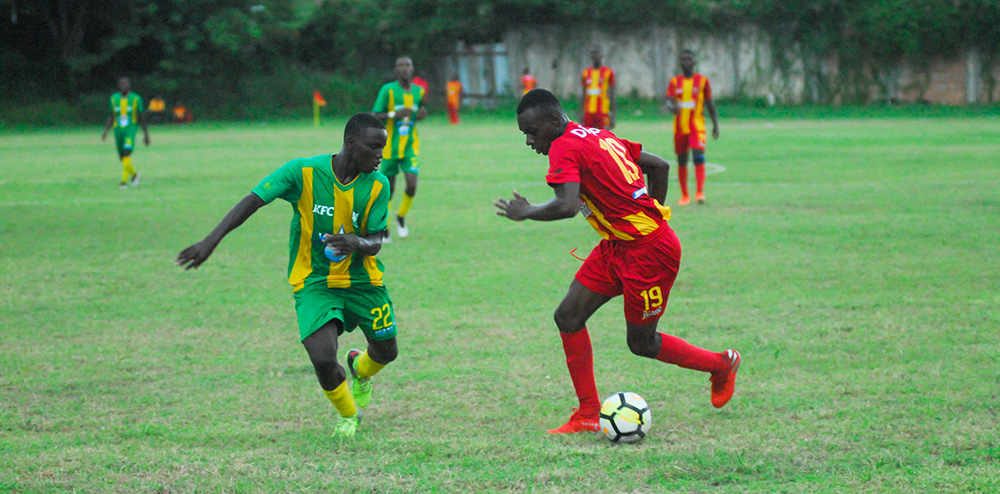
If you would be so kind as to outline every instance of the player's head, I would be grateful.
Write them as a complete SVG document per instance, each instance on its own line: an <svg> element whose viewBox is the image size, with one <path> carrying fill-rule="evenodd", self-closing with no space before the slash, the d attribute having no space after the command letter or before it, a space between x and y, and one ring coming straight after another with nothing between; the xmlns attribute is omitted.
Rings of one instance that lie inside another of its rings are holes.
<svg viewBox="0 0 1000 494"><path fill-rule="evenodd" d="M685 49L680 52L679 59L679 64L684 72L687 73L691 72L696 62L696 55L691 49Z"/></svg>
<svg viewBox="0 0 1000 494"><path fill-rule="evenodd" d="M517 108L517 118L519 129L526 135L526 144L539 154L548 155L552 142L563 134L569 121L557 97L549 91L544 89L533 89L523 96Z"/></svg>
<svg viewBox="0 0 1000 494"><path fill-rule="evenodd" d="M595 67L602 65L602 49L598 46L594 46L591 48L590 55L593 63Z"/></svg>
<svg viewBox="0 0 1000 494"><path fill-rule="evenodd" d="M117 84L119 91L123 94L129 92L131 87L130 84L130 78L126 76L121 76L118 80Z"/></svg>
<svg viewBox="0 0 1000 494"><path fill-rule="evenodd" d="M387 133L381 120L370 113L358 113L351 117L345 126L343 152L351 164L358 167L360 173L370 173L378 168L382 157L382 151L387 141Z"/></svg>
<svg viewBox="0 0 1000 494"><path fill-rule="evenodd" d="M412 60L407 56L404 56L397 58L394 68L394 76L401 82L405 82L407 83L412 81L414 74L414 68Z"/></svg>
<svg viewBox="0 0 1000 494"><path fill-rule="evenodd" d="M530 72L529 68L527 67L526 66L523 70L523 75L528 75Z"/></svg>

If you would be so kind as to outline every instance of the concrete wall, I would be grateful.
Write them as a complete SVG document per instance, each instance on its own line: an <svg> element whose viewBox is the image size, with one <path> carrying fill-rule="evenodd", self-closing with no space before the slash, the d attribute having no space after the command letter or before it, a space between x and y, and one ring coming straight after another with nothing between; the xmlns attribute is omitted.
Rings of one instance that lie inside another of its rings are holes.
<svg viewBox="0 0 1000 494"><path fill-rule="evenodd" d="M677 61L680 51L685 48L693 49L698 55L697 71L710 79L715 97L730 97L738 94L778 102L795 103L828 101L837 93L836 80L839 66L837 58L817 59L803 56L797 46L784 46L777 57L771 40L766 33L752 25L744 25L725 35L693 34L668 26L649 26L622 34L558 26L519 28L506 33L502 42L509 86L496 88L498 94L517 94L521 71L528 66L540 85L562 97L579 96L581 71L590 64L589 53L592 45L602 46L605 64L615 70L618 94L662 98L670 78L680 73ZM887 71L882 81L886 91L873 86L870 91L876 98L960 105L1000 100L1000 83L995 84L991 95L984 76L983 61L973 50L955 60L933 60L927 66L928 70L904 63ZM994 75L995 80L1000 81L1000 67L987 67Z"/></svg>
<svg viewBox="0 0 1000 494"><path fill-rule="evenodd" d="M576 95L580 92L580 76L583 69L590 65L590 46L599 45L604 53L604 63L614 70L619 94L662 98L670 78L681 72L677 62L680 51L686 48L694 50L698 57L697 71L710 79L715 94L722 97L733 96L739 92L751 96L771 97L778 101L801 102L805 78L801 61L792 62L786 74L776 68L769 40L754 26L744 26L725 37L706 35L692 36L672 27L651 26L626 34L615 34L598 31L584 31L555 26L510 31L504 38L511 80L518 81L523 68L528 66L541 85L561 96ZM792 49L787 58L794 60Z"/></svg>

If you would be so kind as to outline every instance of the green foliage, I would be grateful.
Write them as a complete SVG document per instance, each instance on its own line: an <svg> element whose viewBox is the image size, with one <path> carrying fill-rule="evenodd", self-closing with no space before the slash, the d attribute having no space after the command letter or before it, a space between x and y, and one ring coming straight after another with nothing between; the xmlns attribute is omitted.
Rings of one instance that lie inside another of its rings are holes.
<svg viewBox="0 0 1000 494"><path fill-rule="evenodd" d="M983 58L985 84L991 89L998 84L989 68L1000 60L1000 2L993 0L808 0L800 3L783 0L569 0L561 3L538 0L206 0L39 0L35 2L0 1L0 11L14 13L0 32L0 59L5 75L0 82L4 101L24 103L42 98L74 103L80 95L110 92L118 74L131 74L140 92L165 95L171 101L197 102L205 114L241 118L252 112L238 110L259 98L253 88L278 85L263 82L267 78L318 79L333 74L341 81L379 82L390 77L393 58L407 53L419 68L428 67L454 48L456 42L485 43L498 41L510 27L553 24L580 25L622 31L654 23L677 26L683 30L723 34L746 22L761 26L772 38L777 68L787 71L800 60L818 102L846 101L867 102L873 98L871 87L886 84L888 68L905 59L919 68L936 57L952 56L973 46ZM838 75L830 81L821 64L829 58L837 58ZM281 111L293 110L302 95L274 98L288 103Z"/></svg>

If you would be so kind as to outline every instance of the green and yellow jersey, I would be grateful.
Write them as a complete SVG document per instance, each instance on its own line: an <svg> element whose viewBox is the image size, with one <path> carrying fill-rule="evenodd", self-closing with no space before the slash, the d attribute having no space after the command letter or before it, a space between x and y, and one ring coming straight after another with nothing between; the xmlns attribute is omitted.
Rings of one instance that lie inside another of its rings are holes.
<svg viewBox="0 0 1000 494"><path fill-rule="evenodd" d="M110 98L110 109L111 113L114 117L114 128L116 132L122 130L137 130L139 114L143 112L144 106L141 96L134 92L130 91L127 95L123 96L120 92L113 93Z"/></svg>
<svg viewBox="0 0 1000 494"><path fill-rule="evenodd" d="M334 174L332 168L333 155L328 154L291 160L260 182L252 191L267 204L280 197L292 204L293 217L290 225L288 279L295 293L307 284L324 282L328 288L345 288L358 285L383 286L383 264L375 256L363 256L356 252L346 256L333 256L333 261L325 252L326 246L320 239L320 235L340 233L362 236L387 230L389 187L387 178L379 171L360 175L348 184L341 184Z"/></svg>
<svg viewBox="0 0 1000 494"><path fill-rule="evenodd" d="M395 159L419 156L419 139L414 118L423 99L425 90L417 85L411 83L410 90L404 90L398 81L393 81L382 86L372 111L376 113L384 113L409 108L413 110L413 114L409 117L401 119L391 118L386 122L386 128L389 138L383 153L383 159Z"/></svg>

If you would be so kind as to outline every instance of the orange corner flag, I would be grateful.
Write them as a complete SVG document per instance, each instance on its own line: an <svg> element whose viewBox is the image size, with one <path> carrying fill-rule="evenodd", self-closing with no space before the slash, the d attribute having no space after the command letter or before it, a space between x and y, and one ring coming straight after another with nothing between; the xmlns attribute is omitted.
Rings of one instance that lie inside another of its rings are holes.
<svg viewBox="0 0 1000 494"><path fill-rule="evenodd" d="M313 99L315 104L319 106L326 106L327 104L325 100L319 92L318 90L314 90L314 92Z"/></svg>

